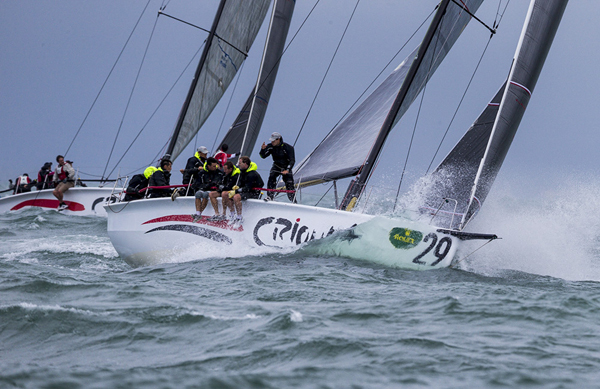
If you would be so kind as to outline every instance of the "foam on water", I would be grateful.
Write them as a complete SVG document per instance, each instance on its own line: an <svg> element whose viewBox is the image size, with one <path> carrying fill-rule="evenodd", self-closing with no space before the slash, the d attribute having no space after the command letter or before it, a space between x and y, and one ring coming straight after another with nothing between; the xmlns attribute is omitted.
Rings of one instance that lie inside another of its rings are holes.
<svg viewBox="0 0 600 389"><path fill-rule="evenodd" d="M293 322L301 322L303 321L303 317L301 313L292 309L291 312L290 316L290 320Z"/></svg>
<svg viewBox="0 0 600 389"><path fill-rule="evenodd" d="M600 183L597 178L581 177L570 177L554 190L526 200L514 194L517 190L511 189L509 185L496 185L481 212L469 227L471 231L496 233L502 239L491 243L474 255L464 267L468 270L490 274L496 269L511 269L535 274L552 276L568 280L587 280L600 281L600 195Z"/></svg>

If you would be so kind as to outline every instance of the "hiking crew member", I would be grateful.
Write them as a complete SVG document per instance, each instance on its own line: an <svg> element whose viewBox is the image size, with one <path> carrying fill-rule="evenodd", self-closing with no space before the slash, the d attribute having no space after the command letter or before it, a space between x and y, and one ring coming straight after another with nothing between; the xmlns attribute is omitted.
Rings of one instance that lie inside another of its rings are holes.
<svg viewBox="0 0 600 389"><path fill-rule="evenodd" d="M220 149L214 156L214 157L218 162L221 168L223 168L226 163L228 159L235 157L236 154L227 154L228 149L228 145L227 144L223 144Z"/></svg>
<svg viewBox="0 0 600 389"><path fill-rule="evenodd" d="M31 180L26 172L24 174L16 179L16 183L14 187L14 191L13 194L23 193L32 191L31 190Z"/></svg>
<svg viewBox="0 0 600 389"><path fill-rule="evenodd" d="M38 177L36 186L38 190L48 189L52 187L52 174L53 176L52 167L52 162L46 162L43 166L38 173Z"/></svg>
<svg viewBox="0 0 600 389"><path fill-rule="evenodd" d="M226 210L229 209L232 221L235 217L235 214L233 206L233 202L229 198L229 192L235 188L237 189L238 180L240 177L240 170L232 162L228 161L223 165L224 175L222 184L218 187L222 197L223 211L223 216L226 216Z"/></svg>
<svg viewBox="0 0 600 389"><path fill-rule="evenodd" d="M183 175L182 183L187 186L192 178L196 180L199 172L203 169L207 159L208 149L204 146L200 146L197 150L194 156L189 158L187 161L185 169L180 169L180 171ZM189 192L193 195L192 191Z"/></svg>
<svg viewBox="0 0 600 389"><path fill-rule="evenodd" d="M167 159L163 159L160 164L160 168L156 169L149 179L148 185L149 187L158 186L169 186L172 167L172 162ZM149 198L170 197L171 195L171 191L168 187L163 189L149 189L150 194Z"/></svg>
<svg viewBox="0 0 600 389"><path fill-rule="evenodd" d="M124 201L131 201L140 199L144 198L146 193L140 191L148 186L149 179L152 175L158 168L151 166L146 168L143 173L137 174L132 177L128 184L126 191L126 196L124 197Z"/></svg>
<svg viewBox="0 0 600 389"><path fill-rule="evenodd" d="M248 156L241 156L238 162L240 173L240 178L238 184L239 188L230 190L228 196L229 198L233 200L237 214L234 223L241 224L242 222L242 205L241 201L251 198L257 200L260 196L260 190L254 188L261 188L265 185L257 170L257 166L253 161L252 163Z"/></svg>
<svg viewBox="0 0 600 389"><path fill-rule="evenodd" d="M53 181L55 189L54 188L53 195L59 200L59 204L58 211L68 208L67 204L63 202L64 193L70 188L74 187L75 175L75 171L72 166L72 161L65 161L63 155L58 155L56 158L58 165L54 172Z"/></svg>
<svg viewBox="0 0 600 389"><path fill-rule="evenodd" d="M259 154L263 159L271 155L273 158L273 164L271 168L268 180L267 189L275 189L276 187L278 177L281 175L287 190L294 191L294 181L292 171L292 169L295 163L295 155L293 146L283 142L282 136L277 132L273 132L269 140L270 142L269 146L263 143ZM295 192L288 193L288 198L295 203ZM267 200L272 200L274 197L274 192L267 192Z"/></svg>
<svg viewBox="0 0 600 389"><path fill-rule="evenodd" d="M195 199L196 213L192 216L194 222L201 219L201 215L208 203L209 196L215 212L215 221L219 215L218 206L216 199L218 196L217 188L222 184L223 174L218 168L218 163L216 159L210 156L207 160L203 168L198 174L198 178L192 185L195 191Z"/></svg>

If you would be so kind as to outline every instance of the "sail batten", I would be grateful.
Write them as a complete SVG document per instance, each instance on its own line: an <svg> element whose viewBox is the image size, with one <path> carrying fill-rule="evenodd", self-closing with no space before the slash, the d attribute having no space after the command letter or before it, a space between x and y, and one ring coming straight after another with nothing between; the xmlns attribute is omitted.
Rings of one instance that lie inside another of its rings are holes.
<svg viewBox="0 0 600 389"><path fill-rule="evenodd" d="M173 160L177 158L195 136L227 89L245 58L256 37L268 10L270 0L222 0L220 5L203 52L193 81L175 127L167 152Z"/></svg>

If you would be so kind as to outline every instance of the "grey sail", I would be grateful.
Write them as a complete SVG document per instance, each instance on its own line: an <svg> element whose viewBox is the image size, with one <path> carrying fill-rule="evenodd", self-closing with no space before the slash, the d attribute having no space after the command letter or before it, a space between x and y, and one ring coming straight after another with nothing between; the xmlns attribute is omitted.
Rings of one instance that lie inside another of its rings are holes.
<svg viewBox="0 0 600 389"><path fill-rule="evenodd" d="M420 196L425 204L422 208L426 211L435 212L437 218L449 224L448 228L456 227L461 220L469 204L472 186L475 181L480 165L489 141L493 126L495 122L506 84L506 82L499 90L470 128L433 172L426 180L427 184L421 191ZM445 204L444 199L451 200Z"/></svg>
<svg viewBox="0 0 600 389"><path fill-rule="evenodd" d="M270 97L275 81L278 69L283 52L295 5L295 0L276 0L274 7L257 83L231 127L219 145L227 144L229 148L227 153L241 155L250 155L257 140L264 117L266 113Z"/></svg>
<svg viewBox="0 0 600 389"><path fill-rule="evenodd" d="M195 136L227 89L245 58L262 24L268 10L270 0L222 0L210 33L188 95L181 111L170 142L167 152L173 160L177 158Z"/></svg>
<svg viewBox="0 0 600 389"><path fill-rule="evenodd" d="M510 74L493 128L491 136L472 189L469 205L462 221L463 227L477 211L486 198L508 151L527 106L552 43L567 4L567 0L532 0Z"/></svg>
<svg viewBox="0 0 600 389"><path fill-rule="evenodd" d="M483 0L467 0L459 2L465 5L460 6L453 2L449 4L440 24L434 31L433 40L423 57L423 65L417 71L411 85L404 85L406 74L415 60L419 48L415 49L373 93L368 97L317 146L314 151L299 164L294 176L296 183L302 186L348 177L356 174L360 171L381 131L384 122L401 88L407 88L407 94L394 120L394 125L399 121L436 70L460 35L471 18L465 8L474 13L479 7Z"/></svg>

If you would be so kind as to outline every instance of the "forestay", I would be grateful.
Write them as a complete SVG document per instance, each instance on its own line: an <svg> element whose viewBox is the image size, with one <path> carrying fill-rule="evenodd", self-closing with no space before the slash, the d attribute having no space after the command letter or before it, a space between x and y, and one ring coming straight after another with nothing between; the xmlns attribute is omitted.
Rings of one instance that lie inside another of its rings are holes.
<svg viewBox="0 0 600 389"><path fill-rule="evenodd" d="M269 7L270 0L222 0L217 16L205 47L187 98L183 106L167 152L174 161L194 137L209 116L231 82L245 59L250 48L263 22Z"/></svg>
<svg viewBox="0 0 600 389"><path fill-rule="evenodd" d="M309 156L302 161L294 175L296 183L304 186L351 176L358 173L378 135L394 101L416 56L417 47L380 86L324 139ZM442 21L434 33L433 41L423 57L423 65L418 69L413 82L409 85L403 86L408 88L407 94L394 121L395 126L428 81L454 44L472 17L465 9L473 13L478 9L483 0L463 0L460 6L453 2L448 7Z"/></svg>
<svg viewBox="0 0 600 389"><path fill-rule="evenodd" d="M270 97L272 91L291 22L295 4L295 0L275 0L271 21L257 83L247 100L238 116L220 144L228 144L228 153L241 155L250 155L258 137L263 120L266 113Z"/></svg>

